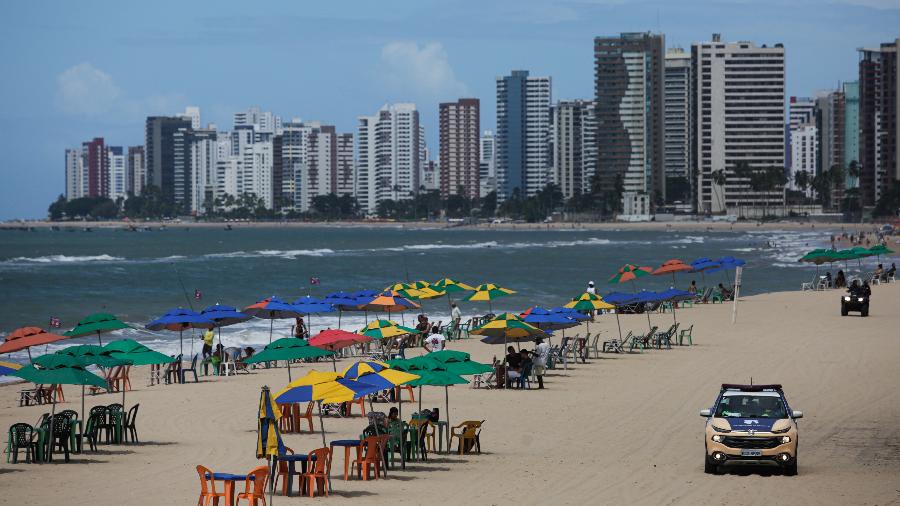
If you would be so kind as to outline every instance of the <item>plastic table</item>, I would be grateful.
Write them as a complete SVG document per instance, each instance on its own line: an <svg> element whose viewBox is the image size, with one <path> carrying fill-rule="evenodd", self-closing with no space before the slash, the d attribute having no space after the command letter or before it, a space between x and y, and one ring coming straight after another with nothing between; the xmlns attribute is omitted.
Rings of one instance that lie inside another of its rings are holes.
<svg viewBox="0 0 900 506"><path fill-rule="evenodd" d="M234 474L228 473L213 473L211 479L218 481L224 481L224 491L226 498L227 506L234 506L235 494L235 482L243 482L247 480L247 475ZM251 481L255 479L253 476L250 476ZM210 475L206 475L207 479L210 479Z"/></svg>
<svg viewBox="0 0 900 506"><path fill-rule="evenodd" d="M330 443L330 447L333 455L335 445L336 446L344 448L344 479L346 482L349 478L350 452L351 448L356 448L357 460L360 456L361 440L356 439L349 440L335 440Z"/></svg>
<svg viewBox="0 0 900 506"><path fill-rule="evenodd" d="M306 473L309 456L305 454L293 454L289 455L282 455L278 457L278 461L288 463L289 471L287 478L287 495L288 497L292 496L293 477L295 474L295 462L301 462L301 473ZM315 457L313 457L312 461L315 461ZM300 490L300 494L302 495L302 490ZM299 489L299 483L298 485L298 491Z"/></svg>

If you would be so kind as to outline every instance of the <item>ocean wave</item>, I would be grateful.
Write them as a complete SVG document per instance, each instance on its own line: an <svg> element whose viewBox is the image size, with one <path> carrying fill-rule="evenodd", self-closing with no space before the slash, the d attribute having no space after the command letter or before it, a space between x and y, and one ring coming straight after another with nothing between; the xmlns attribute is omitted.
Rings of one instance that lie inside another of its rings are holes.
<svg viewBox="0 0 900 506"><path fill-rule="evenodd" d="M17 263L49 264L70 263L105 262L121 261L126 260L121 257L117 257L105 254L99 255L76 256L60 255L51 255L36 257L17 257L2 261L2 263L16 264Z"/></svg>
<svg viewBox="0 0 900 506"><path fill-rule="evenodd" d="M272 250L242 251L219 253L211 253L202 256L205 258L252 258L275 257L291 260L301 256L310 256L319 257L336 253L333 249L322 248L320 249L286 250Z"/></svg>

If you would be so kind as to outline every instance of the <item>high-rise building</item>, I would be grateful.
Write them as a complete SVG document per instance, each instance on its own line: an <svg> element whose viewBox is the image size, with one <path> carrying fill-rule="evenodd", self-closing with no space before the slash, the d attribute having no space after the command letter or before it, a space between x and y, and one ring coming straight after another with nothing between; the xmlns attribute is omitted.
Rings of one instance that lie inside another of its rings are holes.
<svg viewBox="0 0 900 506"><path fill-rule="evenodd" d="M334 126L312 123L308 139L307 161L302 166L304 184L300 186L300 211L309 210L315 197L328 195L335 192L337 174L337 136Z"/></svg>
<svg viewBox="0 0 900 506"><path fill-rule="evenodd" d="M573 100L571 101L559 101L551 110L551 150L552 164L551 181L559 186L565 198L590 192L591 177L595 174L597 165L595 107L593 102L588 100Z"/></svg>
<svg viewBox="0 0 900 506"><path fill-rule="evenodd" d="M883 43L877 48L860 48L859 77L860 111L860 187L863 205L874 205L891 187L900 177L900 157L897 150L900 145L900 131L897 127L900 108L900 48L900 37L891 42Z"/></svg>
<svg viewBox="0 0 900 506"><path fill-rule="evenodd" d="M106 196L114 201L120 198L125 199L127 196L127 179L126 156L122 146L108 146L108 153L108 193Z"/></svg>
<svg viewBox="0 0 900 506"><path fill-rule="evenodd" d="M85 197L104 197L109 195L109 152L102 137L97 137L87 142L82 143L83 161L87 177L86 186Z"/></svg>
<svg viewBox="0 0 900 506"><path fill-rule="evenodd" d="M235 127L242 126L253 126L259 132L271 134L278 133L282 128L282 119L270 112L263 112L257 107L251 107L246 111L238 112L234 114L233 122Z"/></svg>
<svg viewBox="0 0 900 506"><path fill-rule="evenodd" d="M87 193L87 176L82 149L74 148L65 149L65 180L66 184L65 197L68 201L84 197Z"/></svg>
<svg viewBox="0 0 900 506"><path fill-rule="evenodd" d="M601 188L613 192L620 182L624 187L622 209L644 208L628 204L625 200L650 196L652 200L665 197L664 146L664 108L665 40L663 34L641 33L623 33L618 36L598 37L594 38L595 84L595 98L598 145L598 173Z"/></svg>
<svg viewBox="0 0 900 506"><path fill-rule="evenodd" d="M496 118L497 126L496 149L496 163L498 198L502 200L510 198L517 189L523 197L534 195L548 183L551 159L548 144L550 121L551 89L551 77L530 76L527 70L513 70L510 75L496 78L497 97Z"/></svg>
<svg viewBox="0 0 900 506"><path fill-rule="evenodd" d="M816 103L815 99L808 97L801 97L791 96L789 100L789 124L792 129L804 124L814 123Z"/></svg>
<svg viewBox="0 0 900 506"><path fill-rule="evenodd" d="M714 33L712 41L694 44L692 48L692 94L694 98L692 120L694 139L692 156L697 180L698 212L721 213L742 206L782 205L784 201L784 189L753 190L748 179L738 176L734 170L741 163L752 169L785 168L785 51L781 44L758 46L751 42L722 43L719 35Z"/></svg>
<svg viewBox="0 0 900 506"><path fill-rule="evenodd" d="M679 202L688 209L692 208L694 202L691 152L691 114L693 98L691 94L691 55L680 48L668 49L665 58L664 111L664 154L665 188L666 203L671 204Z"/></svg>
<svg viewBox="0 0 900 506"><path fill-rule="evenodd" d="M163 197L170 201L175 201L175 178L176 148L175 137L179 130L191 129L191 120L177 117L153 116L147 118L145 134L146 178L146 184L155 186L161 190ZM180 181L182 195L184 191L183 174ZM180 154L183 164L184 151Z"/></svg>
<svg viewBox="0 0 900 506"><path fill-rule="evenodd" d="M804 123L799 125L791 130L791 157L792 163L790 169L789 187L793 190L798 190L800 189L796 182L796 175L801 171L805 171L810 179L817 173L817 165L819 162L819 152L820 148L819 139L819 133L815 124L811 123Z"/></svg>
<svg viewBox="0 0 900 506"><path fill-rule="evenodd" d="M196 130L201 128L201 119L200 108L195 106L189 106L185 108L185 112L181 114L181 117L191 120L191 128Z"/></svg>
<svg viewBox="0 0 900 506"><path fill-rule="evenodd" d="M212 207L215 195L218 155L218 148L217 131L213 129L199 129L191 131L190 138L190 155L189 174L190 185L189 206L185 206L194 214L203 214Z"/></svg>
<svg viewBox="0 0 900 506"><path fill-rule="evenodd" d="M419 121L419 114L414 103L409 103L385 104L375 116L363 116L358 118L357 196L361 209L368 213L375 213L378 202L384 200L400 200L412 198L419 191L421 166L426 162L424 130Z"/></svg>
<svg viewBox="0 0 900 506"><path fill-rule="evenodd" d="M354 138L352 133L341 133L337 135L337 162L336 185L333 190L338 196L349 195L355 197L356 184Z"/></svg>
<svg viewBox="0 0 900 506"><path fill-rule="evenodd" d="M238 195L250 194L262 200L263 206L268 209L274 209L273 172L273 139L268 139L246 145L240 156L240 172L237 179L238 187Z"/></svg>
<svg viewBox="0 0 900 506"><path fill-rule="evenodd" d="M424 192L439 191L440 189L440 175L437 162L436 164L433 160L428 160L422 167L420 178L420 184Z"/></svg>
<svg viewBox="0 0 900 506"><path fill-rule="evenodd" d="M146 184L146 172L145 165L144 146L130 146L127 153L126 168L126 191L136 196L140 196Z"/></svg>
<svg viewBox="0 0 900 506"><path fill-rule="evenodd" d="M480 139L480 152L479 175L480 197L484 198L492 192L497 191L496 172L496 151L495 138L493 132L489 130L485 130Z"/></svg>
<svg viewBox="0 0 900 506"><path fill-rule="evenodd" d="M839 90L820 91L815 98L816 110L815 125L818 131L819 137L818 172L828 171L835 166L844 167L844 127L845 103L843 91Z"/></svg>
<svg viewBox="0 0 900 506"><path fill-rule="evenodd" d="M843 82L844 108L844 136L843 163L846 168L850 168L855 162L858 166L859 161L860 139L860 106L859 81ZM847 171L846 188L856 188L859 184L858 178L851 175Z"/></svg>
<svg viewBox="0 0 900 506"><path fill-rule="evenodd" d="M445 198L451 195L462 195L471 199L478 198L480 193L479 173L480 155L480 104L478 98L462 98L456 102L440 103L439 108L439 158L440 188L441 196Z"/></svg>

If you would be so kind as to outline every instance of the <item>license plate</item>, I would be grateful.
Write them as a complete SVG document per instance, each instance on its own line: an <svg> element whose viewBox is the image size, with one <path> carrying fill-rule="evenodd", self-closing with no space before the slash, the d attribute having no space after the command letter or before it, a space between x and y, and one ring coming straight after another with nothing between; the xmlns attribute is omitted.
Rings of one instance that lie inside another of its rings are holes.
<svg viewBox="0 0 900 506"><path fill-rule="evenodd" d="M742 449L741 452L741 456L744 457L761 457L762 455L762 450L748 449Z"/></svg>

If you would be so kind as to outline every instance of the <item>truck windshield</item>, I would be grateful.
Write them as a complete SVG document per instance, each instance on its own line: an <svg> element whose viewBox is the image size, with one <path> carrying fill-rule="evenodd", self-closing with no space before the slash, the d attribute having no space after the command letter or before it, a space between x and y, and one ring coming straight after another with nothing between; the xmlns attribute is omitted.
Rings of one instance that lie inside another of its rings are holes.
<svg viewBox="0 0 900 506"><path fill-rule="evenodd" d="M769 418L778 419L787 418L785 407L783 403L779 397L752 395L731 395L723 397L717 407L715 416L719 417L750 418Z"/></svg>

